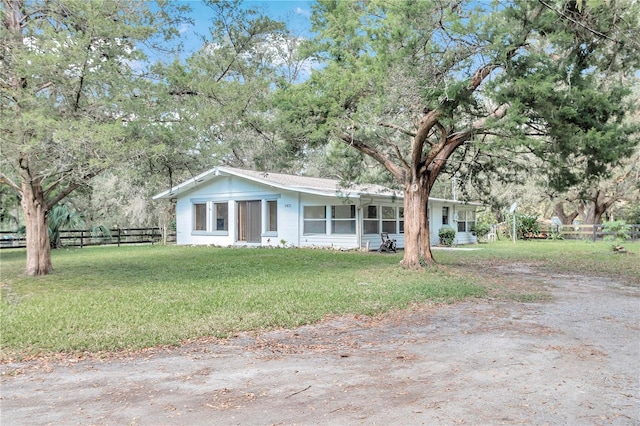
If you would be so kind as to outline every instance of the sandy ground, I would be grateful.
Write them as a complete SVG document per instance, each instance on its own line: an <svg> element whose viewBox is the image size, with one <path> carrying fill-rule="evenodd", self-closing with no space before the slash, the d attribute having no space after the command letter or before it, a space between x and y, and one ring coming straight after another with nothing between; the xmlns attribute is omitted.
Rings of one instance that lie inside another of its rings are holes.
<svg viewBox="0 0 640 426"><path fill-rule="evenodd" d="M114 356L103 359L41 361L1 365L1 425L204 425L364 424L368 425L501 424L640 425L640 287L635 283L618 282L608 279L563 275L540 275L533 266L523 264L495 266L491 272L516 288L526 286L548 296L526 304L505 296L440 306L422 306L377 317L342 317L295 329L243 335L228 340L195 342L175 349L156 349L132 356Z"/></svg>

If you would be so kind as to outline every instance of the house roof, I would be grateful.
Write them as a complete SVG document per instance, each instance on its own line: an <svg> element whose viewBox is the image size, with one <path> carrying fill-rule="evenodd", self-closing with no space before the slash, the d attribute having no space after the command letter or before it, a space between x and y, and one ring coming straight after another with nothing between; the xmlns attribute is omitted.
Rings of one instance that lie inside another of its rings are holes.
<svg viewBox="0 0 640 426"><path fill-rule="evenodd" d="M228 167L218 166L175 186L168 190L154 196L153 199L170 199L214 179L219 176L236 176L276 188L323 196L340 196L354 198L359 198L363 196L378 196L403 198L402 192L393 190L384 186L372 184L360 184L347 187L341 186L339 180L266 172L248 170ZM480 203L470 203L458 201L430 198L430 200L445 201L458 204L467 204L480 206Z"/></svg>

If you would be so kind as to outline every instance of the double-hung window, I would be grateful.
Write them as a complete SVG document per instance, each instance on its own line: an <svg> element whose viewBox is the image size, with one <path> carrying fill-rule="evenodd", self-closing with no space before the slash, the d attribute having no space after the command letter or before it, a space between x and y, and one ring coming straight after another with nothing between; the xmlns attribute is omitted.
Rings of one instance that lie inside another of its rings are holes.
<svg viewBox="0 0 640 426"><path fill-rule="evenodd" d="M476 213L475 211L469 211L468 210L466 219L467 221L467 232L470 232L475 229Z"/></svg>
<svg viewBox="0 0 640 426"><path fill-rule="evenodd" d="M355 205L335 205L331 207L331 234L356 234L356 210Z"/></svg>
<svg viewBox="0 0 640 426"><path fill-rule="evenodd" d="M442 225L448 225L449 223L449 207L445 206L443 206L442 209Z"/></svg>
<svg viewBox="0 0 640 426"><path fill-rule="evenodd" d="M466 221L466 211L462 210L457 213L457 231L460 232L467 232Z"/></svg>
<svg viewBox="0 0 640 426"><path fill-rule="evenodd" d="M405 208L401 207L397 210L399 210L399 216L398 225L399 233L402 234L404 233L404 209Z"/></svg>

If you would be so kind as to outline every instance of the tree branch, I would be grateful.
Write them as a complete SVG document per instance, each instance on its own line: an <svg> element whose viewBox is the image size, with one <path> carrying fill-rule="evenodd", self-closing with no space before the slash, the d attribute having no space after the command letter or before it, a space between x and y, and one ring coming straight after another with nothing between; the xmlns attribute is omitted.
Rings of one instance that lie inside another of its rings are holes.
<svg viewBox="0 0 640 426"><path fill-rule="evenodd" d="M8 186L15 190L21 194L22 192L22 188L11 180L10 178L3 173L0 173L0 184L3 184Z"/></svg>
<svg viewBox="0 0 640 426"><path fill-rule="evenodd" d="M397 165L385 154L348 134L345 133L339 137L343 142L353 147L364 154L369 156L381 164L400 182L404 182L404 175L402 169Z"/></svg>
<svg viewBox="0 0 640 426"><path fill-rule="evenodd" d="M82 182L76 182L70 183L67 187L60 191L57 195L47 202L47 208L50 209L72 192L82 185L85 182L91 179L103 171L104 169L101 168L92 172L88 173L81 178Z"/></svg>
<svg viewBox="0 0 640 426"><path fill-rule="evenodd" d="M385 127L400 131L402 133L408 136L415 137L416 133L412 131L405 129L404 128L394 124L390 123L381 122L379 125Z"/></svg>
<svg viewBox="0 0 640 426"><path fill-rule="evenodd" d="M615 43L619 43L619 41L593 29L586 25L578 21L563 13L562 11L558 10L544 1L542 0L538 0L540 4L541 4L550 10L554 12L563 18L568 20L573 23L585 29L595 35L602 38L606 39Z"/></svg>

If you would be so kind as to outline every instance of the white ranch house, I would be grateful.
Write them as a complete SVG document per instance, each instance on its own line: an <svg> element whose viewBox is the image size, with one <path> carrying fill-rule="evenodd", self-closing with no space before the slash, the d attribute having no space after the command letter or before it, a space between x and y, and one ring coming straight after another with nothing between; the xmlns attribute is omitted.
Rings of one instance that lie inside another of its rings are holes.
<svg viewBox="0 0 640 426"><path fill-rule="evenodd" d="M155 199L167 199L176 202L177 245L253 246L277 246L283 244L299 247L331 247L339 249L378 248L381 242L380 232L388 232L390 238L396 239L398 248L404 247L404 211L402 194L378 185L360 185L349 188L341 188L337 180L252 171L226 167L216 167L153 197ZM428 210L432 245L439 244L438 232L441 227L450 226L456 230L456 244L477 243L470 231L475 222L476 210L482 204L430 198Z"/></svg>

